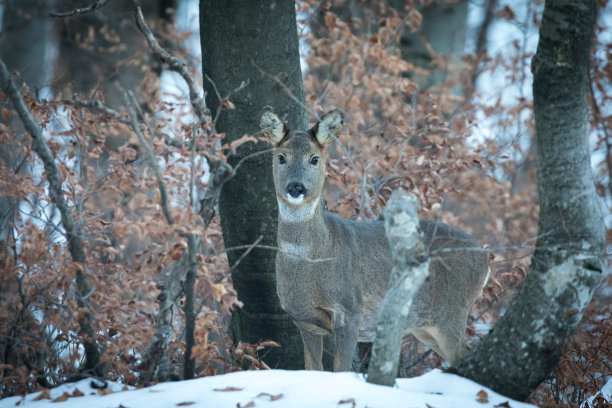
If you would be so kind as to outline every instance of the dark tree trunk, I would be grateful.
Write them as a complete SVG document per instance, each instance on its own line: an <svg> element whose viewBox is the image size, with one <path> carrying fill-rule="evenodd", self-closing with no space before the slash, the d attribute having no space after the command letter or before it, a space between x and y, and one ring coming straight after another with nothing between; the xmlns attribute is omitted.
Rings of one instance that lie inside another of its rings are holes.
<svg viewBox="0 0 612 408"><path fill-rule="evenodd" d="M533 90L537 137L538 184L540 201L539 234L529 273L519 293L507 312L489 335L455 367L457 372L501 393L517 399L525 399L558 363L564 345L571 337L602 276L602 260L605 241L605 228L594 185L588 150L586 100L589 48L597 10L596 0L557 0L546 2L537 52L532 63L534 78Z"/></svg>
<svg viewBox="0 0 612 408"><path fill-rule="evenodd" d="M430 74L423 78L415 78L421 89L426 89L439 84L446 80L452 68L449 64L437 67L432 66L432 57L421 40L425 40L438 55L451 57L455 64L460 64L464 51L467 26L468 1L464 0L457 1L449 0L440 0L419 9L423 19L420 32L412 33L407 29L403 32L400 44L402 58L420 67L430 70ZM391 1L392 5L399 10L403 9L403 2Z"/></svg>
<svg viewBox="0 0 612 408"><path fill-rule="evenodd" d="M294 1L256 2L241 0L200 0L200 25L203 66L204 82L207 103L213 118L219 115L216 127L218 131L226 133L226 142L233 141L247 133L254 134L258 129L260 113L265 105L273 106L280 115L286 119L290 128L307 129L308 122L304 106L303 87L300 66ZM283 346L270 352L264 360L272 367L297 369L304 367L302 343L296 327L281 308L276 294L275 261L276 252L268 249L254 249L235 270L232 277L239 298L244 304L243 308L234 310L232 326L233 341L257 342L261 340L270 339L280 342ZM271 152L253 156L244 161L233 178L225 184L221 194L219 207L224 239L226 248L253 243L262 234L261 245L276 246L277 208L271 170ZM246 156L271 148L263 143L243 145L230 160L232 166ZM222 98L229 95L236 109L221 111L217 91ZM228 251L230 265L240 256L240 252ZM244 81L248 83L244 89L233 93Z"/></svg>

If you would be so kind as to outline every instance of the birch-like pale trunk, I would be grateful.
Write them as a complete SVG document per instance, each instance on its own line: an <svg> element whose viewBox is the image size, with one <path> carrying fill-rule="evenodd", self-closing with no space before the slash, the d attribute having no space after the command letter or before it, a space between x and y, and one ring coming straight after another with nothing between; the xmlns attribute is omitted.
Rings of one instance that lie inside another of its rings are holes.
<svg viewBox="0 0 612 408"><path fill-rule="evenodd" d="M429 258L425 254L422 233L419 229L418 207L419 203L415 196L402 190L395 190L392 195L384 211L384 220L385 230L391 249L393 265L389 282L389 287L384 299L379 313L368 371L367 381L375 384L392 386L397 375L401 349L401 341L406 329L398 321L406 321L414 298L429 274Z"/></svg>

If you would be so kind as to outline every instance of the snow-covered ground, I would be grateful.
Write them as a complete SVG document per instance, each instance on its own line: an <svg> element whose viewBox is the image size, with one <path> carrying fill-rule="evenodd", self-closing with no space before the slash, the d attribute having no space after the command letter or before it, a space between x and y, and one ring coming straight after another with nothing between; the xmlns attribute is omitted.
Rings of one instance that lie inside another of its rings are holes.
<svg viewBox="0 0 612 408"><path fill-rule="evenodd" d="M119 408L148 408L184 406L214 408L307 408L352 408L361 407L375 408L446 407L465 408L508 407L517 408L534 406L504 397L472 381L436 370L415 378L398 380L395 388L367 384L362 375L351 373L333 373L327 372L270 370L266 371L246 371L185 381L164 383L147 388L135 389L108 382L106 388L91 388L92 380L86 380L61 386L44 395L39 392L23 397L11 397L0 401L0 408L16 407L75 408Z"/></svg>

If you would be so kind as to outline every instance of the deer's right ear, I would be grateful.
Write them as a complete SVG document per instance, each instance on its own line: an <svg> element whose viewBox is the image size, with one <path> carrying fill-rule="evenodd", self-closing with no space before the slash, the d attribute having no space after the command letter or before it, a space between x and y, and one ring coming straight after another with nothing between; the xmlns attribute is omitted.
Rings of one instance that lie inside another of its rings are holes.
<svg viewBox="0 0 612 408"><path fill-rule="evenodd" d="M266 106L260 120L260 127L264 135L269 138L272 143L276 146L283 139L287 131L287 127L273 111L271 107Z"/></svg>

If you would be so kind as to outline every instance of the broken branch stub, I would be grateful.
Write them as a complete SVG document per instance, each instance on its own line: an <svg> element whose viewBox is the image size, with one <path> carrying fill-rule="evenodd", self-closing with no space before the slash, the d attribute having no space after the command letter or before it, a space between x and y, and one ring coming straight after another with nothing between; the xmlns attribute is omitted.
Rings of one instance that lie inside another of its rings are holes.
<svg viewBox="0 0 612 408"><path fill-rule="evenodd" d="M414 298L429 274L429 258L424 255L423 233L419 230L418 205L418 200L414 195L402 190L396 190L392 195L386 206L384 213L385 232L390 245L393 263L388 290L383 301L379 314L368 373L367 381L375 384L393 386L398 370L401 347L401 341L405 331L405 326L396 322L406 321Z"/></svg>

